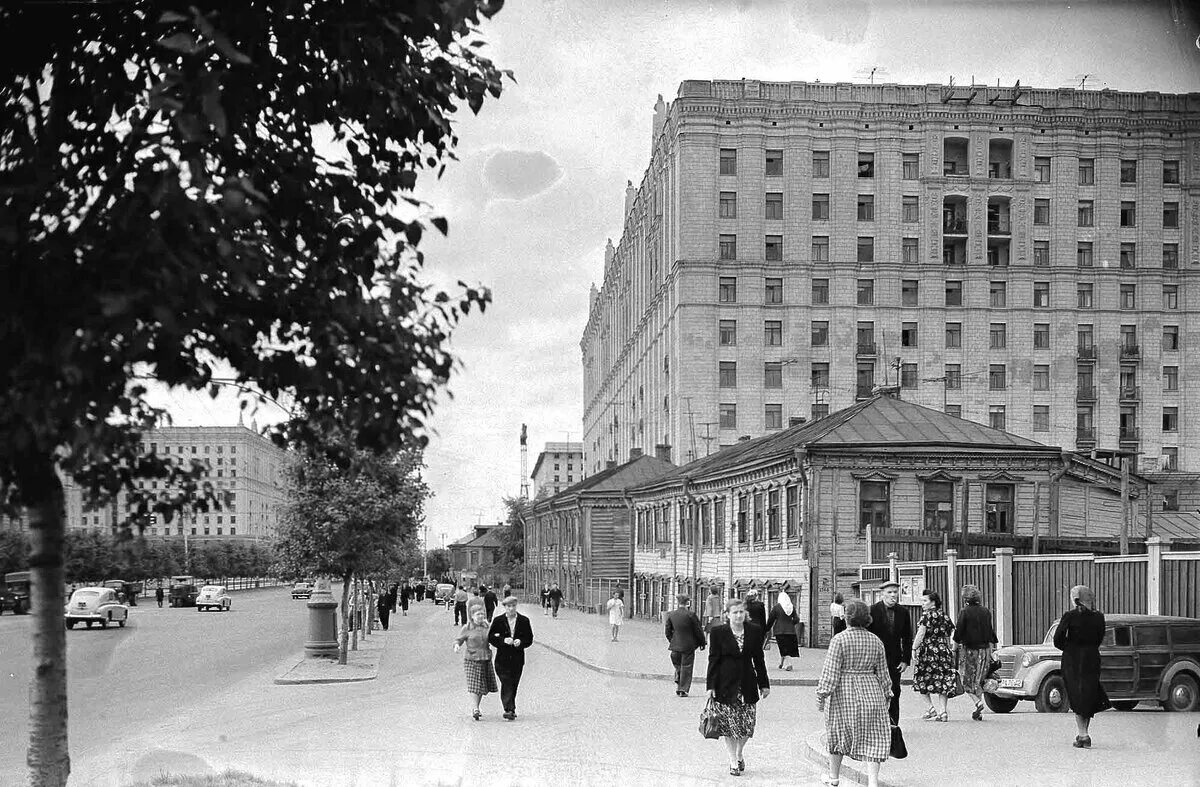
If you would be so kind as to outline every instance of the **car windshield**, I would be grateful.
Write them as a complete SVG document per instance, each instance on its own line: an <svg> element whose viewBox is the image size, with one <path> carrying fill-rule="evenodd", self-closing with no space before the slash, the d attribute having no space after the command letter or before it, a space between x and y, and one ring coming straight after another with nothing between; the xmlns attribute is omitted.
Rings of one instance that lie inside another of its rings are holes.
<svg viewBox="0 0 1200 787"><path fill-rule="evenodd" d="M309 587L309 583L305 582L299 582L295 583L295 588L304 588Z"/></svg>
<svg viewBox="0 0 1200 787"><path fill-rule="evenodd" d="M1053 645L1054 636L1059 622L1055 622L1050 626L1044 639L1043 644L1048 645Z"/></svg>

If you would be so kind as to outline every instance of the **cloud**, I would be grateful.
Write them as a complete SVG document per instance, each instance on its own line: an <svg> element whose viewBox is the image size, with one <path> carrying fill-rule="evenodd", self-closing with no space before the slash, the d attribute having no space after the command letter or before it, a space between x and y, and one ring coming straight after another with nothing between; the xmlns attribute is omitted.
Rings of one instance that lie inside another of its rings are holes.
<svg viewBox="0 0 1200 787"><path fill-rule="evenodd" d="M562 177L563 171L553 157L541 151L501 150L490 157L484 167L483 173L485 182L496 196L506 199L525 200L550 188Z"/></svg>

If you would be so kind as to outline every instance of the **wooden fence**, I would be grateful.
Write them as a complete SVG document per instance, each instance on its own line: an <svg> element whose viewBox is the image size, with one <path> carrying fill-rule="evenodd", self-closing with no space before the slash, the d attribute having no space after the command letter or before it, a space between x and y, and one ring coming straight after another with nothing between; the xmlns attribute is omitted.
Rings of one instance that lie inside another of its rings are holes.
<svg viewBox="0 0 1200 787"><path fill-rule="evenodd" d="M1015 555L1090 553L1100 555L1116 555L1120 553L1119 540L1081 539L1039 537L1035 550L1034 537L995 533L970 533L965 536L959 531L948 533L914 530L899 530L891 528L871 528L871 564L885 563L893 553L900 562L931 562L943 560L946 549L954 549L960 559L990 559L997 548L1007 547L1012 549ZM1200 551L1200 541L1172 541L1171 549L1177 551ZM1145 554L1147 550L1145 539L1132 537L1128 541L1130 554Z"/></svg>

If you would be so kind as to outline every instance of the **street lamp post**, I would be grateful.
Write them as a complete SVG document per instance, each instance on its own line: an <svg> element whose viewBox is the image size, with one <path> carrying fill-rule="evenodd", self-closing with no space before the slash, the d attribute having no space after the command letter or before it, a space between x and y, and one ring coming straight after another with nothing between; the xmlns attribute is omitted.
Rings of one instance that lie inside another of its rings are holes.
<svg viewBox="0 0 1200 787"><path fill-rule="evenodd" d="M423 562L423 572L422 579L424 580L428 578L428 551L427 536L428 526L426 523L422 528L423 533L422 540Z"/></svg>

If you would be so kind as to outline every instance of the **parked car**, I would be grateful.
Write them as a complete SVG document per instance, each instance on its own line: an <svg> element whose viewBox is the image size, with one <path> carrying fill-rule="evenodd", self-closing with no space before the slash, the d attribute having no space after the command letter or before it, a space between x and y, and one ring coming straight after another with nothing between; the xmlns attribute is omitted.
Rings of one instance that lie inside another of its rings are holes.
<svg viewBox="0 0 1200 787"><path fill-rule="evenodd" d="M1121 614L1106 615L1106 633L1101 647L1101 682L1113 706L1119 710L1131 710L1141 701L1157 701L1166 710L1183 712L1200 710L1200 618ZM1035 645L1007 646L997 650L1002 665L996 676L1000 684L994 692L985 694L985 702L993 712L1008 713L1022 700L1032 700L1038 712L1067 712L1070 708L1061 669L1061 653L1053 644L1056 622L1049 629L1042 643Z"/></svg>
<svg viewBox="0 0 1200 787"><path fill-rule="evenodd" d="M97 622L104 629L110 622L115 622L122 627L126 625L129 608L118 601L115 589L106 587L84 587L74 591L64 608L65 624L67 629L72 629L76 623L84 623L89 629Z"/></svg>
<svg viewBox="0 0 1200 787"><path fill-rule="evenodd" d="M455 589L455 585L446 583L441 583L436 586L434 597L435 604L448 604L454 595Z"/></svg>
<svg viewBox="0 0 1200 787"><path fill-rule="evenodd" d="M207 609L215 609L219 611L229 611L231 604L231 598L224 586L206 585L200 588L196 601L197 611L203 611Z"/></svg>
<svg viewBox="0 0 1200 787"><path fill-rule="evenodd" d="M291 593L292 599L310 599L313 591L313 585L307 581L299 581L294 584Z"/></svg>
<svg viewBox="0 0 1200 787"><path fill-rule="evenodd" d="M10 609L16 614L24 614L30 610L30 598L31 576L30 571L18 571L5 574L3 588L0 592L0 611Z"/></svg>

